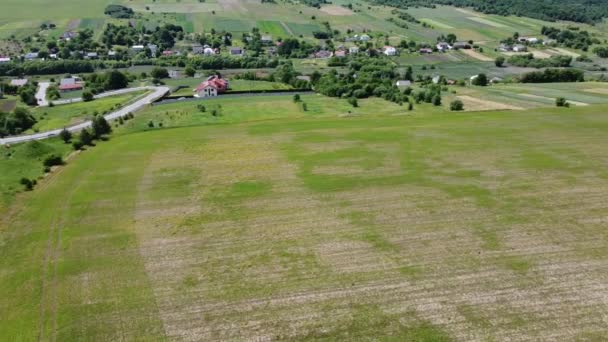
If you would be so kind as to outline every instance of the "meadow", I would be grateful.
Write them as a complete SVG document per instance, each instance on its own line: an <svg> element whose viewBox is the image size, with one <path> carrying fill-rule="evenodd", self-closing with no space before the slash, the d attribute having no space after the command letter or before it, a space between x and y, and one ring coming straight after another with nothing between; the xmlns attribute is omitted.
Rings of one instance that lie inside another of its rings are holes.
<svg viewBox="0 0 608 342"><path fill-rule="evenodd" d="M598 341L608 338L604 313L606 309L608 238L605 230L608 184L607 105L454 114L434 107L417 106L413 112L379 99L362 100L357 109L340 100L305 94L306 111L290 97L272 96L208 100L205 106L219 110L219 117L197 110L195 102L153 106L117 130L110 140L82 153L42 182L34 192L20 194L0 221L0 329L7 340L164 340L357 340L386 339L416 341L556 339ZM153 119L156 128L145 125Z"/></svg>

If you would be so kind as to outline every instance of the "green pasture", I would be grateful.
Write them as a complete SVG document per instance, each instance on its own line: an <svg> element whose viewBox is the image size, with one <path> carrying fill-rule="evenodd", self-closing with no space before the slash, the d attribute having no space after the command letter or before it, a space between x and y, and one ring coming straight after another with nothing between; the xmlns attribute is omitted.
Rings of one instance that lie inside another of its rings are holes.
<svg viewBox="0 0 608 342"><path fill-rule="evenodd" d="M455 114L429 106L417 106L413 112L379 99L362 100L356 109L343 100L306 94L307 112L288 95L218 99L151 106L116 131L109 141L83 152L5 209L0 231L0 329L7 340L133 340L240 340L272 336L278 340L345 340L392 339L408 341L494 340L522 336L541 340L550 334L574 341L582 336L607 336L597 284L605 284L608 240L604 227L608 181L606 170L607 105ZM51 139L48 146L33 144L10 147L11 155L0 160L0 167L15 168L19 159L33 160L51 150L65 151L65 146ZM196 104L206 104L202 113Z"/></svg>

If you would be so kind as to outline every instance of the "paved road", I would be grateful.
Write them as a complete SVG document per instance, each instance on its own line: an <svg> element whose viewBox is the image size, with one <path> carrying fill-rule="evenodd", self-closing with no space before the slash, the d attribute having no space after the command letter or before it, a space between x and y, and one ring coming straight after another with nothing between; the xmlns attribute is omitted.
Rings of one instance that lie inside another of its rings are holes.
<svg viewBox="0 0 608 342"><path fill-rule="evenodd" d="M46 99L47 90L51 83L49 82L39 82L38 85L38 89L36 94L37 104L42 107L44 106L48 106L48 102Z"/></svg>
<svg viewBox="0 0 608 342"><path fill-rule="evenodd" d="M130 112L134 112L160 98L164 96L169 92L170 88L165 86L159 87L148 87L132 88L130 89L147 90L152 90L153 92L138 100L131 104L104 116L108 120L113 120L126 115ZM0 139L0 145L24 142L34 140L40 140L59 135L59 133L64 129L57 129L55 130L28 135L11 137ZM65 128L71 132L76 132L91 126L91 120L83 123L68 127Z"/></svg>
<svg viewBox="0 0 608 342"><path fill-rule="evenodd" d="M105 92L94 96L94 99L98 99L106 97L119 95L132 92L146 90L150 87L137 87L135 88L128 88L111 91ZM61 105L82 102L82 98L74 98L72 99L56 100L52 101L54 105ZM44 105L48 107L48 102ZM42 105L40 105L40 101L39 106L44 106Z"/></svg>

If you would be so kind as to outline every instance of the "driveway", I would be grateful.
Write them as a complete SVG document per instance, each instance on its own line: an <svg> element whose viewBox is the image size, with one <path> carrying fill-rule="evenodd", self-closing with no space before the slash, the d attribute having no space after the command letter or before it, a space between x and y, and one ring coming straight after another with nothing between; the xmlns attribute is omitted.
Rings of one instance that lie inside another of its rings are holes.
<svg viewBox="0 0 608 342"><path fill-rule="evenodd" d="M38 106L48 106L48 102L46 98L47 90L51 83L49 82L39 82L37 92L35 96L36 96Z"/></svg>
<svg viewBox="0 0 608 342"><path fill-rule="evenodd" d="M169 92L170 88L165 86L157 87L153 87L148 87L132 88L130 89L147 90L152 90L153 92L138 100L133 103L115 111L105 115L106 120L110 121L126 115L131 112L135 112L145 106L164 96ZM0 145L19 143L35 140L40 140L56 136L58 136L63 129L64 128L28 135L9 137L0 139ZM65 128L71 132L76 132L91 127L92 123L90 120L89 121Z"/></svg>

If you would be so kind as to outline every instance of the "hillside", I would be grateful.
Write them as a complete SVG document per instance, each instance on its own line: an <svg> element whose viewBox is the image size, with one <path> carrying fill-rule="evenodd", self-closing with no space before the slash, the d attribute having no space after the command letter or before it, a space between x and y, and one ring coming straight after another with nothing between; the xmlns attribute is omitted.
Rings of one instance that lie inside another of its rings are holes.
<svg viewBox="0 0 608 342"><path fill-rule="evenodd" d="M471 7L478 11L489 14L508 15L524 16L539 19L551 21L560 20L565 20L577 22L592 23L599 22L604 18L608 17L608 1L604 0L553 0L549 1L543 0L503 0L499 1L477 0L404 0L373 0L374 3L403 8L423 6L424 7L431 7L436 4L445 5L450 5L460 7Z"/></svg>

